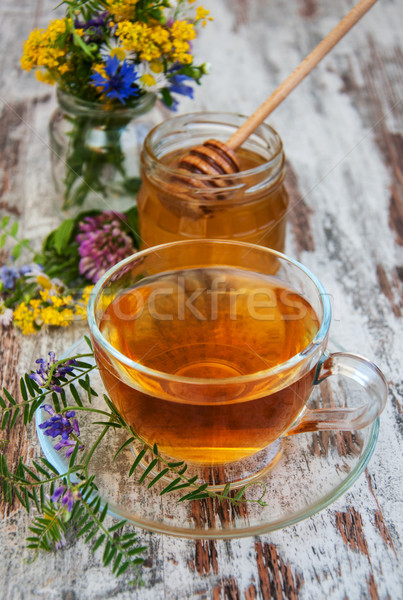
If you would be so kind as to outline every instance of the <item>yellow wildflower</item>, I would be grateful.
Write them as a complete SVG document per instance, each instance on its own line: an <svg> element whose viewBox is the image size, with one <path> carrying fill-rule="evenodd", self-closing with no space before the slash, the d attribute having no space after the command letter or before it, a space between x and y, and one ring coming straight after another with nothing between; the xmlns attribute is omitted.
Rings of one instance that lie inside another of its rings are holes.
<svg viewBox="0 0 403 600"><path fill-rule="evenodd" d="M205 9L203 6L199 6L196 10L196 17L195 21L198 22L198 21L202 21L202 25L204 28L207 24L207 21L213 21L213 18L209 16L210 12L210 11Z"/></svg>
<svg viewBox="0 0 403 600"><path fill-rule="evenodd" d="M175 21L172 26L171 33L173 40L173 45L174 49L170 59L186 64L190 64L192 62L193 58L189 51L190 51L190 46L189 41L194 39L197 36L193 24L186 21Z"/></svg>
<svg viewBox="0 0 403 600"><path fill-rule="evenodd" d="M39 69L35 70L35 75L38 80L38 81L52 85L56 83L57 79L57 78L56 74L48 72L44 72Z"/></svg>
<svg viewBox="0 0 403 600"><path fill-rule="evenodd" d="M24 49L22 57L20 63L23 70L30 71L33 67L37 66L37 62L39 53L42 43L42 35L43 30L34 29L30 34L27 40L24 45Z"/></svg>
<svg viewBox="0 0 403 600"><path fill-rule="evenodd" d="M128 19L133 19L135 15L135 6L139 0L110 0L107 4L110 13L114 16L116 21L120 21Z"/></svg>
<svg viewBox="0 0 403 600"><path fill-rule="evenodd" d="M85 287L82 293L82 300L85 305L87 305L92 291L94 286L90 285Z"/></svg>
<svg viewBox="0 0 403 600"><path fill-rule="evenodd" d="M44 324L48 325L67 327L74 319L74 315L73 310L65 308L61 312L52 306L49 306L42 309L41 314L42 319Z"/></svg>
<svg viewBox="0 0 403 600"><path fill-rule="evenodd" d="M71 19L57 19L50 22L46 30L40 29L36 29L31 32L25 44L23 54L20 63L23 69L29 71L33 68L37 67L45 69L45 73L41 75L37 72L36 77L48 83L54 83L57 79L57 75L65 73L68 68L66 65L66 56L67 50L64 46L66 45L66 39L62 47L61 41L71 25Z"/></svg>
<svg viewBox="0 0 403 600"><path fill-rule="evenodd" d="M40 327L40 324L36 322L40 315L40 310L38 304L41 301L35 301L31 300L28 305L24 302L21 303L15 308L13 316L14 321L14 325L20 329L24 335L31 335L37 333Z"/></svg>
<svg viewBox="0 0 403 600"><path fill-rule="evenodd" d="M158 24L149 25L141 22L132 23L129 21L124 21L119 23L116 30L116 34L125 49L130 52L138 53L141 60L152 61L159 58L164 54L169 53L172 47L169 32Z"/></svg>

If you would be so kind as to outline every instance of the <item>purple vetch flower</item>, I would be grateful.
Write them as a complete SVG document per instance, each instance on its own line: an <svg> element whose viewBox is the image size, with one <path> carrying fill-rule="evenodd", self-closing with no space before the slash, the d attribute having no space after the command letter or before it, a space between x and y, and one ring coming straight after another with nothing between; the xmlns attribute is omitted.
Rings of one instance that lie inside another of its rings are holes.
<svg viewBox="0 0 403 600"><path fill-rule="evenodd" d="M102 11L104 12L99 13L92 18L85 22L77 20L74 23L74 27L77 29L82 29L86 30L92 27L101 27L106 25L109 14L107 11Z"/></svg>
<svg viewBox="0 0 403 600"><path fill-rule="evenodd" d="M18 269L12 267L2 266L0 269L0 278L3 285L5 289L10 290L14 289L16 282L20 275Z"/></svg>
<svg viewBox="0 0 403 600"><path fill-rule="evenodd" d="M33 379L40 387L46 387L58 393L61 393L62 389L59 383L60 378L64 378L67 373L72 373L77 363L75 359L70 359L57 366L53 373L50 383L47 385L48 380L51 367L57 362L54 351L48 353L49 358L48 360L41 358L36 360L36 364L40 365L36 372L29 375L29 378Z"/></svg>
<svg viewBox="0 0 403 600"><path fill-rule="evenodd" d="M61 439L55 444L54 449L58 451L63 448L67 448L65 455L67 459L73 452L76 444L76 439L69 439L72 434L76 437L80 437L80 431L77 419L75 419L75 411L68 411L64 414L56 413L53 407L47 404L40 406L51 415L51 418L39 425L40 428L45 430L43 434L53 438L60 437ZM78 449L83 449L84 445L80 445Z"/></svg>
<svg viewBox="0 0 403 600"><path fill-rule="evenodd" d="M97 14L92 18L87 21L83 21L75 20L74 25L75 29L80 29L84 30L84 34L83 38L86 43L97 43L101 42L104 37L104 29L107 25L109 14L107 11L105 11Z"/></svg>
<svg viewBox="0 0 403 600"><path fill-rule="evenodd" d="M76 238L79 245L78 251L81 258L79 264L79 268L80 274L84 275L87 279L95 283L108 269L118 262L136 252L131 237L122 229L122 224L125 220L125 216L121 214L110 211L106 211L99 215L91 217L86 217L79 225L79 233Z"/></svg>
<svg viewBox="0 0 403 600"><path fill-rule="evenodd" d="M52 502L56 503L61 501L62 505L68 512L72 511L75 501L79 500L81 496L80 491L76 488L69 488L63 485L57 488L54 493L51 497Z"/></svg>

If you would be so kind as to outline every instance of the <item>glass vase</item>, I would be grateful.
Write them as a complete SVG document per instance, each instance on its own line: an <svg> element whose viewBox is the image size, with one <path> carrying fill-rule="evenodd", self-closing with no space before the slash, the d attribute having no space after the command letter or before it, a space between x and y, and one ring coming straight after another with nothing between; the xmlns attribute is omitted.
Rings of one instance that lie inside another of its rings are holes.
<svg viewBox="0 0 403 600"><path fill-rule="evenodd" d="M123 211L129 209L135 204L137 191L140 185L139 172L140 155L144 139L149 130L162 118L155 104L156 96L150 93L141 97L135 107L112 109L106 105L82 100L58 88L57 93L58 107L51 117L49 127L52 174L56 190L54 208L63 218L76 215L81 212L93 209Z"/></svg>

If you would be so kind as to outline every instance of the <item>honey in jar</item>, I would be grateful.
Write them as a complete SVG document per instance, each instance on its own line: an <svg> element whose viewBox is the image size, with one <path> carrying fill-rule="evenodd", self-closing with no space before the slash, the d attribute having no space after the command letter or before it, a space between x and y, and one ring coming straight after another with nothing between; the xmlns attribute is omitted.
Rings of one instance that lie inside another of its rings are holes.
<svg viewBox="0 0 403 600"><path fill-rule="evenodd" d="M164 243L185 239L230 239L253 243L284 252L288 195L283 182L285 173L285 158L280 137L270 126L262 124L236 152L240 163L240 172L228 175L207 175L194 172L185 177L177 166L181 157L192 148L211 138L226 142L246 118L232 113L195 113L174 118L159 124L147 135L141 157L141 170L142 184L138 196L139 223L142 249Z"/></svg>

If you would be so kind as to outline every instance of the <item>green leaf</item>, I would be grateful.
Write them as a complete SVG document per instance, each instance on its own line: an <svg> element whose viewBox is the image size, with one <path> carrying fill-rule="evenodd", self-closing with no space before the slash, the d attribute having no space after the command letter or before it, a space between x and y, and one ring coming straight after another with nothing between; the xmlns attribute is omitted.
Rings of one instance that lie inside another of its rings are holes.
<svg viewBox="0 0 403 600"><path fill-rule="evenodd" d="M28 399L28 394L26 386L23 378L20 378L20 388L22 397L24 401L27 401Z"/></svg>
<svg viewBox="0 0 403 600"><path fill-rule="evenodd" d="M10 234L13 236L15 236L18 232L19 225L17 221L15 221L12 225L10 230Z"/></svg>
<svg viewBox="0 0 403 600"><path fill-rule="evenodd" d="M67 246L70 240L75 224L75 220L70 218L71 219L65 219L61 224L54 232L54 245L57 253L61 254L62 252Z"/></svg>
<svg viewBox="0 0 403 600"><path fill-rule="evenodd" d="M10 428L11 430L14 426L18 417L20 410L20 409L18 406L14 411L13 416L10 423Z"/></svg>
<svg viewBox="0 0 403 600"><path fill-rule="evenodd" d="M115 545L107 552L109 553L104 554L104 557L103 562L104 566L108 566L114 557L117 551L117 547Z"/></svg>
<svg viewBox="0 0 403 600"><path fill-rule="evenodd" d="M86 524L76 535L77 538L81 537L86 534L91 530L94 525L93 521L90 522Z"/></svg>
<svg viewBox="0 0 403 600"><path fill-rule="evenodd" d="M169 468L166 468L156 475L156 476L148 485L148 489L149 489L154 485L168 472L169 472Z"/></svg>
<svg viewBox="0 0 403 600"><path fill-rule="evenodd" d="M56 413L60 413L61 409L59 398L56 392L53 392L52 395L52 399Z"/></svg>
<svg viewBox="0 0 403 600"><path fill-rule="evenodd" d="M24 374L26 375L24 377L26 386L31 397L35 397L36 395L36 393L32 385L32 381L28 374Z"/></svg>
<svg viewBox="0 0 403 600"><path fill-rule="evenodd" d="M14 259L18 259L20 257L22 248L21 244L17 243L13 248L11 252L11 254Z"/></svg>
<svg viewBox="0 0 403 600"><path fill-rule="evenodd" d="M179 461L181 462L172 462L168 463L168 465L170 468L174 468L181 467L183 464L184 466L184 461Z"/></svg>
<svg viewBox="0 0 403 600"><path fill-rule="evenodd" d="M6 215L2 217L1 224L0 223L1 228L5 228L8 224L10 220L10 216Z"/></svg>
<svg viewBox="0 0 403 600"><path fill-rule="evenodd" d="M129 567L131 563L128 561L124 562L117 572L116 575L118 577L124 573Z"/></svg>
<svg viewBox="0 0 403 600"><path fill-rule="evenodd" d="M128 445L134 441L135 441L135 439L134 437L130 437L129 439L124 442L115 454L113 460L114 461L115 461L117 457Z"/></svg>
<svg viewBox="0 0 403 600"><path fill-rule="evenodd" d="M222 493L223 498L224 497L228 497L228 494L230 490L230 483L227 483Z"/></svg>
<svg viewBox="0 0 403 600"><path fill-rule="evenodd" d="M55 474L59 474L58 470L49 462L46 458L40 457L41 462L50 470Z"/></svg>
<svg viewBox="0 0 403 600"><path fill-rule="evenodd" d="M84 334L84 338L92 353L93 350L92 343L89 337L85 335Z"/></svg>
<svg viewBox="0 0 403 600"><path fill-rule="evenodd" d="M139 453L136 458L131 467L129 471L129 477L131 477L135 470L137 466L142 459L146 453L146 448L143 448Z"/></svg>
<svg viewBox="0 0 403 600"><path fill-rule="evenodd" d="M69 386L70 391L75 401L78 406L83 407L83 403L82 402L79 394L76 387L71 383Z"/></svg>
<svg viewBox="0 0 403 600"><path fill-rule="evenodd" d="M112 569L114 573L116 572L120 564L123 557L124 556L120 553L119 553L116 558Z"/></svg>
<svg viewBox="0 0 403 600"><path fill-rule="evenodd" d="M108 503L105 503L104 507L101 514L99 518L99 521L102 523L104 520L106 516L108 509Z"/></svg>
<svg viewBox="0 0 403 600"><path fill-rule="evenodd" d="M6 412L3 417L1 425L1 429L4 430L6 427L10 414L10 412Z"/></svg>
<svg viewBox="0 0 403 600"><path fill-rule="evenodd" d="M109 528L108 531L111 533L118 530L119 529L124 526L127 522L126 520L122 520L117 523Z"/></svg>
<svg viewBox="0 0 403 600"><path fill-rule="evenodd" d="M173 490L173 487L174 489L176 485L182 481L180 477L176 478L165 488L160 492L160 495L163 495Z"/></svg>
<svg viewBox="0 0 403 600"><path fill-rule="evenodd" d="M105 534L102 534L95 542L92 548L92 553L95 553L97 549L101 546L105 539Z"/></svg>
<svg viewBox="0 0 403 600"><path fill-rule="evenodd" d="M6 397L8 400L10 404L15 405L17 404L16 400L13 397L8 391L7 389L3 387L3 392Z"/></svg>
<svg viewBox="0 0 403 600"><path fill-rule="evenodd" d="M98 532L99 531L97 526L95 526L93 530L89 533L85 539L85 543L88 543Z"/></svg>
<svg viewBox="0 0 403 600"><path fill-rule="evenodd" d="M69 464L69 469L73 467L74 466L77 455L79 448L79 442L77 441L75 445L74 449L70 457Z"/></svg>
<svg viewBox="0 0 403 600"><path fill-rule="evenodd" d="M234 499L236 501L241 499L246 489L246 486L244 486L235 494Z"/></svg>
<svg viewBox="0 0 403 600"><path fill-rule="evenodd" d="M139 480L140 485L145 479L151 471L156 465L158 463L158 459L156 458L152 460L143 473Z"/></svg>

